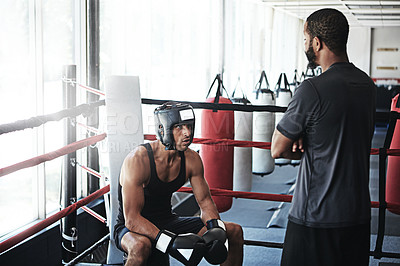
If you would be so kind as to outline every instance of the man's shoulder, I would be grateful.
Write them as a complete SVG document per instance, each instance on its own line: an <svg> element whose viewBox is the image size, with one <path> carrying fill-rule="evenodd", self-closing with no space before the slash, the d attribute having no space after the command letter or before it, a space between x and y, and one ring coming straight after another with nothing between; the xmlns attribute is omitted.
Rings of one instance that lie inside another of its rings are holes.
<svg viewBox="0 0 400 266"><path fill-rule="evenodd" d="M148 158L147 151L146 147L143 145L137 145L132 151L128 153L126 157L125 156L124 164L129 164L142 163Z"/></svg>
<svg viewBox="0 0 400 266"><path fill-rule="evenodd" d="M196 172L198 170L202 168L202 160L198 152L195 151L189 148L185 151L185 155L186 167L191 169Z"/></svg>
<svg viewBox="0 0 400 266"><path fill-rule="evenodd" d="M122 186L135 180L140 183L147 183L149 176L150 172L149 168L150 163L149 156L148 158L146 147L139 145L132 150L125 158L122 165L121 170L120 180Z"/></svg>
<svg viewBox="0 0 400 266"><path fill-rule="evenodd" d="M296 90L294 94L296 99L298 98L302 98L309 99L310 95L313 96L317 90L317 86L318 82L317 77L312 77L314 78L307 79L302 82Z"/></svg>
<svg viewBox="0 0 400 266"><path fill-rule="evenodd" d="M186 160L196 160L200 159L201 161L201 158L198 152L197 152L190 148L188 148L184 153Z"/></svg>

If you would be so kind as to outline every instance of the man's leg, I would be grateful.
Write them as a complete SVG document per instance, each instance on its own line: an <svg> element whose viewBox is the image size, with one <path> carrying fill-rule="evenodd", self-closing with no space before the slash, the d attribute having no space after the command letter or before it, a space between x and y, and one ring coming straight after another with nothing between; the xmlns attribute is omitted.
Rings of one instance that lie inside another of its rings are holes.
<svg viewBox="0 0 400 266"><path fill-rule="evenodd" d="M366 224L362 225L358 225L353 227L345 228L340 231L343 231L340 245L341 249L342 258L341 265L360 265L368 266L370 257L369 255L370 247L370 224Z"/></svg>
<svg viewBox="0 0 400 266"><path fill-rule="evenodd" d="M127 253L127 258L125 266L136 265L146 265L147 260L151 252L152 245L150 239L144 236L132 232L128 232L123 235L121 242L121 246L123 250Z"/></svg>
<svg viewBox="0 0 400 266"><path fill-rule="evenodd" d="M229 222L224 222L226 228L229 247L227 260L222 264L220 265L242 265L243 261L243 248L244 242L243 235L243 231L241 226L237 224Z"/></svg>
<svg viewBox="0 0 400 266"><path fill-rule="evenodd" d="M326 250L317 245L318 242L314 236L315 235L313 229L288 221L285 235L284 244L281 260L281 266L316 266L320 265L318 262L318 256L321 256L319 250Z"/></svg>
<svg viewBox="0 0 400 266"><path fill-rule="evenodd" d="M120 225L115 228L114 234L114 238L117 248L124 252L125 252L124 259L124 265L136 265L159 266L169 266L169 255L162 252L152 247L152 244L149 238L129 231L125 226Z"/></svg>
<svg viewBox="0 0 400 266"><path fill-rule="evenodd" d="M334 266L339 265L369 265L369 243L370 231L369 224L365 225L348 227L334 228L313 228L299 225L289 221L287 227L281 261L281 266L291 266L330 265Z"/></svg>

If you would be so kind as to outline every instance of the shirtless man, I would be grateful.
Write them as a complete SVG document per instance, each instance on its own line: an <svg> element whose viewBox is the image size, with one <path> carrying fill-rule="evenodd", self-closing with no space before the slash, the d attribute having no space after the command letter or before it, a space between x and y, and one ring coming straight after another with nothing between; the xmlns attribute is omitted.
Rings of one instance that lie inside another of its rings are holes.
<svg viewBox="0 0 400 266"><path fill-rule="evenodd" d="M211 197L208 185L203 175L204 171L202 161L198 153L188 148L193 139L195 120L193 109L190 105L173 102L168 102L157 108L154 112L157 140L137 147L125 159L121 169L119 185L119 197L120 210L114 230L115 241L118 248L125 252L126 265L169 265L169 254L185 265L197 265L203 257L211 264L234 265L242 265L243 257L243 232L240 225L228 222L222 222L216 207ZM180 217L172 212L171 205L171 195L189 180L194 194L201 211L200 217Z"/></svg>

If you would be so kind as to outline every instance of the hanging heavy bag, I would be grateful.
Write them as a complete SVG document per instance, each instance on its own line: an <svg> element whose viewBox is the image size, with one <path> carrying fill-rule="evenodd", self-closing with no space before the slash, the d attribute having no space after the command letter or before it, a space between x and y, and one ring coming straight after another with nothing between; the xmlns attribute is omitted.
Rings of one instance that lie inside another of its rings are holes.
<svg viewBox="0 0 400 266"><path fill-rule="evenodd" d="M274 129L275 125L275 113L271 112L254 112L253 117L253 141L267 142L271 142ZM272 173L275 167L274 160L271 155L271 151L266 149L252 148L252 172L261 176ZM262 71L260 79L256 85L254 105L275 105L275 96L273 91L269 89L269 85L265 71ZM262 88L262 83L265 79L266 87Z"/></svg>
<svg viewBox="0 0 400 266"><path fill-rule="evenodd" d="M201 145L201 155L204 166L204 175L208 183L210 188L216 188L232 190L233 186L233 146L219 145ZM218 139L234 139L234 111L202 110L201 129L201 135L203 138ZM208 92L206 102L211 103L232 104L231 99L222 97L222 88L226 91L222 82L221 76L218 74L214 80ZM229 210L232 204L232 198L224 196L212 196L219 212L223 212ZM209 98L208 97L213 87L217 81L218 87L215 97Z"/></svg>
<svg viewBox="0 0 400 266"><path fill-rule="evenodd" d="M275 87L276 97L276 106L278 106L287 107L292 97L292 93L290 89L290 86L285 73L281 73L279 77L278 81ZM279 159L275 159L275 164L278 165L285 165L290 163L291 161L290 159L280 158ZM275 128L283 116L283 113L276 113L275 122ZM281 84L283 81L283 87Z"/></svg>
<svg viewBox="0 0 400 266"><path fill-rule="evenodd" d="M251 191L252 183L252 147L234 147L233 182L233 190L238 191ZM252 141L252 128L253 112L234 111L235 131L235 140ZM231 99L234 104L252 105L251 103L247 98L244 92L240 87L240 78L238 78L238 82L232 94ZM235 93L239 86L241 92L241 96L235 98Z"/></svg>
<svg viewBox="0 0 400 266"><path fill-rule="evenodd" d="M391 203L400 204L400 156L388 156L387 172L386 187L386 202ZM389 149L400 149L400 121L397 120L393 135L391 144ZM391 111L400 112L400 108L399 93L392 100ZM390 208L388 210L396 214L400 214L400 211Z"/></svg>

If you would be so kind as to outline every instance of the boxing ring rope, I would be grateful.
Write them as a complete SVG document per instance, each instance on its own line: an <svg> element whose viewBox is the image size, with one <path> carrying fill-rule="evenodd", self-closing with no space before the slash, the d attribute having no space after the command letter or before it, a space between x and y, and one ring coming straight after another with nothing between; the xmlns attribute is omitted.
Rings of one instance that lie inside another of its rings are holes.
<svg viewBox="0 0 400 266"><path fill-rule="evenodd" d="M82 209L92 216L98 220L103 223L106 223L106 218L103 217L89 208L85 206L81 206L81 210Z"/></svg>
<svg viewBox="0 0 400 266"><path fill-rule="evenodd" d="M109 208L105 207L106 215L107 219L106 219L92 210L87 207L82 207L82 209L86 211L86 212L107 225L108 227L109 225L109 218L110 220ZM79 162L76 162L76 165L80 167L85 171L90 174L100 179L103 183L105 185L108 180L108 178L104 175L103 175L96 171L90 168L80 164ZM109 206L109 198L105 195L104 194L105 206Z"/></svg>
<svg viewBox="0 0 400 266"><path fill-rule="evenodd" d="M109 185L100 189L83 199L70 205L59 212L38 223L22 232L0 243L0 253L17 244L28 237L40 231L49 225L74 212L80 207L94 217L104 223L107 220L83 205L85 205L102 195L110 191ZM3 134L25 129L37 127L51 121L58 121L67 117L72 118L81 115L86 117L92 113L96 108L105 104L105 100L98 101L88 104L83 104L59 111L55 113L33 117L25 120L21 120L11 123L0 125L0 135ZM103 133L78 141L69 144L57 150L17 163L0 169L0 177L28 167L32 167L37 165L71 153L83 148L93 145L106 138L106 133ZM93 128L87 126L87 129L93 131Z"/></svg>
<svg viewBox="0 0 400 266"><path fill-rule="evenodd" d="M17 163L0 169L0 177L14 172L22 169L35 166L44 162L52 160L59 157L70 153L80 149L94 144L106 138L106 133L98 135L69 144L64 147L48 153Z"/></svg>
<svg viewBox="0 0 400 266"><path fill-rule="evenodd" d="M53 223L82 207L97 198L109 192L111 186L107 185L86 197L74 203L57 213L38 223L24 231L0 243L0 253L8 249ZM0 125L0 135L22 129L39 126L49 121L59 120L64 117L76 116L80 114L89 113L95 108L105 104L104 100L92 103L82 105L45 116L41 116L4 125ZM0 177L24 168L31 167L67 154L77 150L94 144L106 138L106 132L86 139L72 143L58 150L38 156L22 162L0 169ZM255 111L284 112L287 107L271 106L247 106L235 104L219 104L207 103L185 102L190 104L195 108L218 110L226 110L252 112ZM212 196L227 196L231 197L286 202L291 202L292 195L285 195L262 193L234 191L219 189L210 189ZM223 139L213 139L195 138L193 143L208 145L228 145L238 147L253 147L266 149L270 149L272 143L262 142L242 141ZM384 148L378 149L371 149L371 155L380 155L380 159L385 158L389 155L394 156L400 156L400 149L389 149L391 138L393 134L394 125L391 121L388 131L389 133L385 142ZM386 203L384 199L382 201L380 194L380 202L371 202L371 208L379 208L384 210L388 207L400 209L400 204ZM282 248L282 243L276 243L245 240L245 244L271 247ZM400 114L393 112L388 113L377 113L377 118L392 121L400 118ZM371 254L376 255L376 254L388 257L400 257L400 254L384 252L376 250ZM142 99L142 104L161 104L169 100L162 100ZM75 83L79 86L99 95L106 95L98 90ZM98 172L80 165L85 170L98 177L102 177ZM76 124L87 128L88 131L98 133L98 130L77 122ZM178 192L192 192L191 188L183 187ZM145 135L145 140L155 140L155 135ZM100 221L105 222L104 217L97 217L93 214Z"/></svg>
<svg viewBox="0 0 400 266"><path fill-rule="evenodd" d="M79 122L76 122L76 125L83 127L89 132L92 133L99 134L100 132L99 130L95 128L84 124Z"/></svg>
<svg viewBox="0 0 400 266"><path fill-rule="evenodd" d="M46 123L50 121L58 121L64 118L69 117L75 117L81 115L87 116L92 113L94 109L100 106L105 105L105 100L102 100L88 104L82 104L72 108L65 109L55 113L39 116L33 117L28 119L16 121L12 123L4 124L0 125L0 135L29 128L37 127Z"/></svg>
<svg viewBox="0 0 400 266"><path fill-rule="evenodd" d="M108 185L88 196L70 205L59 212L36 224L22 232L0 243L0 253L8 249L36 233L55 222L68 215L106 193L110 191L110 186ZM0 177L25 168L32 167L44 162L52 160L88 146L92 145L107 138L105 133L75 142L56 150L15 164L10 166L6 167L0 169ZM105 219L92 211L86 207L83 209L100 221L105 222ZM94 174L93 170L90 171Z"/></svg>
<svg viewBox="0 0 400 266"><path fill-rule="evenodd" d="M16 235L15 235L0 243L0 253L10 248L43 229L75 211L81 207L87 204L101 196L110 191L110 187L111 186L107 185L86 197L74 203L53 215L47 218L27 229Z"/></svg>
<svg viewBox="0 0 400 266"><path fill-rule="evenodd" d="M87 91L96 95L101 96L105 96L105 93L102 91L98 89L85 85L81 84L77 82L73 79L65 77L63 77L62 80L63 82L68 83L72 86L77 86L83 88Z"/></svg>
<svg viewBox="0 0 400 266"><path fill-rule="evenodd" d="M286 107L271 105L253 105L231 104L217 103L219 104L212 103L198 102L182 101L178 101L181 103L189 104L195 109L206 109L210 110L231 111L254 112L284 112L288 109ZM160 105L166 102L172 101L174 100L158 100L152 99L142 98L142 104L155 105Z"/></svg>

